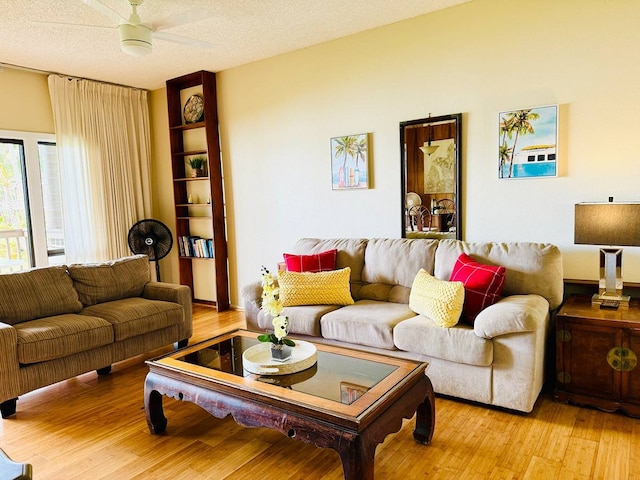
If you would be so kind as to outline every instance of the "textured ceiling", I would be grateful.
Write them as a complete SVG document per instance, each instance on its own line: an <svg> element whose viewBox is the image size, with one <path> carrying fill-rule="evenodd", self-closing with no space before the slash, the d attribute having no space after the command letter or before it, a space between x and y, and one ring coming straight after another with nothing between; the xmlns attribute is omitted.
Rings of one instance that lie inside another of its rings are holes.
<svg viewBox="0 0 640 480"><path fill-rule="evenodd" d="M198 70L218 71L314 45L466 2L471 0L147 0L137 9L142 21L151 21L197 8L208 9L214 16L164 31L170 33L212 43L215 47L207 49L154 39L152 54L142 57L132 57L120 52L117 30L113 22L79 0L2 0L2 14L0 18L0 63L25 67L150 89L163 87L168 79ZM100 0L123 17L128 17L130 10L127 0ZM58 24L52 25L38 22L85 24L110 28L100 28Z"/></svg>

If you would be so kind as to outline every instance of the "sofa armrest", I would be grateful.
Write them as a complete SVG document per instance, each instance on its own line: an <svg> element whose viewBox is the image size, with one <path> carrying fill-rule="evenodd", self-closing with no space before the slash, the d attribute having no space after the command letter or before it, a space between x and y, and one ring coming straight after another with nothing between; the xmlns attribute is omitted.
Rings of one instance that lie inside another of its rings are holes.
<svg viewBox="0 0 640 480"><path fill-rule="evenodd" d="M499 336L514 333L535 331L539 325L545 322L549 314L549 304L547 300L539 295L530 294L528 295L513 295L504 298L480 312L474 321L474 331L477 336L489 339Z"/></svg>
<svg viewBox="0 0 640 480"><path fill-rule="evenodd" d="M13 326L0 322L0 403L17 397L20 392L19 372L19 368L17 348L17 333Z"/></svg>
<svg viewBox="0 0 640 480"><path fill-rule="evenodd" d="M190 338L193 332L192 317L192 301L191 290L188 286L161 282L148 282L145 286L143 293L144 298L152 300L158 300L172 302L180 304L183 308L184 312L184 326L185 332L184 339Z"/></svg>
<svg viewBox="0 0 640 480"><path fill-rule="evenodd" d="M261 280L242 287L241 293L242 299L243 297L245 318L247 324L247 328L251 330L255 330L259 329L257 320L258 314L261 308L262 298L262 285Z"/></svg>

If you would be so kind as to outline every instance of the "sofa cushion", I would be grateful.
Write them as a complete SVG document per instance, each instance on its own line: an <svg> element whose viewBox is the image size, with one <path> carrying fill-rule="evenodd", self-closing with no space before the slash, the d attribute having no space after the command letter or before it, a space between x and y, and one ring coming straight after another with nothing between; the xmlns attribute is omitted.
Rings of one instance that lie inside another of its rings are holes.
<svg viewBox="0 0 640 480"><path fill-rule="evenodd" d="M13 273L0 275L0 321L11 325L39 318L79 312L82 308L78 295L66 270L66 266L56 266L54 267L37 268L25 272Z"/></svg>
<svg viewBox="0 0 640 480"><path fill-rule="evenodd" d="M74 264L69 266L69 272L80 300L84 306L89 306L104 302L108 302L125 298L141 296L145 285L150 279L148 256L143 255L136 255L102 263L88 264Z"/></svg>
<svg viewBox="0 0 640 480"><path fill-rule="evenodd" d="M320 320L323 315L341 307L337 305L307 305L301 306L284 307L282 314L289 318L289 333L294 334L308 335L317 337L321 336ZM259 327L267 331L273 331L272 318L266 311L260 310L257 317L257 322Z"/></svg>
<svg viewBox="0 0 640 480"><path fill-rule="evenodd" d="M302 254L313 254L333 249L337 249L336 264L335 269L341 269L347 267L351 269L350 283L351 283L352 296L356 299L360 287L362 283L362 271L364 264L364 256L368 241L367 239L358 238L348 239L332 239L302 238L296 242L291 253Z"/></svg>
<svg viewBox="0 0 640 480"><path fill-rule="evenodd" d="M349 305L354 303L350 290L349 280L350 276L350 267L326 272L313 273L309 272L290 272L286 271L280 272L278 276L279 298L284 307L303 305Z"/></svg>
<svg viewBox="0 0 640 480"><path fill-rule="evenodd" d="M469 256L463 253L458 258L453 268L450 279L452 281L459 281L463 283L465 292L464 305L462 314L463 320L472 325L476 317L480 312L497 301L503 289L505 278L505 268L501 266L488 265L476 261Z"/></svg>
<svg viewBox="0 0 640 480"><path fill-rule="evenodd" d="M46 361L67 356L113 343L114 339L114 333L111 324L104 319L92 316L73 314L62 314L19 323L14 326L17 332L18 344L17 350L18 360L21 364L29 364Z"/></svg>
<svg viewBox="0 0 640 480"><path fill-rule="evenodd" d="M552 310L559 307L563 300L564 289L561 252L556 246L549 244L525 242L497 243L471 243L458 240L445 239L440 240L436 251L434 276L441 279L449 279L453 268L460 254L465 253L472 256L476 260L484 263L503 266L506 268L506 277L503 292L504 296L519 294L528 294L532 293L540 295L547 299Z"/></svg>
<svg viewBox="0 0 640 480"><path fill-rule="evenodd" d="M453 362L479 366L490 366L493 361L493 341L478 337L474 332L473 327L463 324L459 324L454 327L446 329L440 327L424 316L420 315L401 322L396 325L393 332L395 345L399 350L413 352Z"/></svg>
<svg viewBox="0 0 640 480"><path fill-rule="evenodd" d="M465 299L465 290L462 282L452 281L452 282L440 280L430 275L422 268L416 276L411 291L409 306L411 310L429 318L441 327L449 328L457 324L463 309L463 303Z"/></svg>
<svg viewBox="0 0 640 480"><path fill-rule="evenodd" d="M393 340L393 329L396 324L415 315L409 308L407 304L384 302L368 300L359 300L355 304L341 308L326 314L321 319L321 333L324 338L343 341L351 343L393 350L395 348Z"/></svg>
<svg viewBox="0 0 640 480"><path fill-rule="evenodd" d="M408 294L418 271L423 267L429 274L433 273L435 254L438 242L434 240L410 239L370 239L365 252L365 261L362 278L365 284L378 284L405 287L405 295L401 297L408 300ZM370 295L371 290L360 291L359 299L381 300L378 296L374 298L364 295ZM391 288L388 294L399 293ZM390 301L389 297L383 300Z"/></svg>
<svg viewBox="0 0 640 480"><path fill-rule="evenodd" d="M283 257L288 271L299 272L317 272L334 270L336 265L337 249L333 249L327 251L309 255L284 253Z"/></svg>
<svg viewBox="0 0 640 480"><path fill-rule="evenodd" d="M96 316L104 319L112 325L116 342L132 337L168 327L183 324L183 308L177 303L145 299L138 297L133 297L114 301L101 303L84 308L79 314L83 315Z"/></svg>

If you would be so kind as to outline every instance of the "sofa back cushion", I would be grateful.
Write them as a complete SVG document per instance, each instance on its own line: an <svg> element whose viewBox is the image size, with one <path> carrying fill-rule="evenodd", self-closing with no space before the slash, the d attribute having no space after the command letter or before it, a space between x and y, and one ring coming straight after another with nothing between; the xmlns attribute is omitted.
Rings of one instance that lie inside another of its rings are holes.
<svg viewBox="0 0 640 480"><path fill-rule="evenodd" d="M552 310L558 308L562 302L564 285L563 281L562 258L559 249L552 244L524 242L500 243L472 243L456 240L439 240L438 247L435 256L435 277L447 281L451 276L452 269L461 253L465 253L477 261L491 265L502 266L506 268L506 275L503 291L504 296L520 294L537 294L547 299Z"/></svg>
<svg viewBox="0 0 640 480"><path fill-rule="evenodd" d="M359 238L349 239L332 239L302 238L293 246L292 253L309 255L323 252L334 249L337 250L335 269L350 268L350 279L351 291L353 298L357 298L358 292L362 284L362 274L365 258L365 250L367 246L368 240Z"/></svg>
<svg viewBox="0 0 640 480"><path fill-rule="evenodd" d="M365 253L364 266L362 275L363 285L359 292L358 299L389 301L399 303L408 303L412 284L418 272L422 269L433 275L435 254L438 243L438 240L412 239L381 239L377 238L369 240Z"/></svg>
<svg viewBox="0 0 640 480"><path fill-rule="evenodd" d="M70 313L78 313L82 308L78 295L68 274L66 265L53 267L38 268L23 272L0 275L0 322L13 325L22 322L39 318Z"/></svg>
<svg viewBox="0 0 640 480"><path fill-rule="evenodd" d="M150 279L149 264L147 255L136 255L102 263L86 264L72 264L68 268L80 301L85 306L132 297L142 296L145 285Z"/></svg>

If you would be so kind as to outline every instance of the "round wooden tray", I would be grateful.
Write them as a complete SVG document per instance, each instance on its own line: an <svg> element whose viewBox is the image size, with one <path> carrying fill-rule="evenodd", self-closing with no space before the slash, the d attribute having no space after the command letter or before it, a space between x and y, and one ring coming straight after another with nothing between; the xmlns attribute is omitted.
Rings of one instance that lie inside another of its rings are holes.
<svg viewBox="0 0 640 480"><path fill-rule="evenodd" d="M286 375L302 371L314 365L317 361L317 351L315 345L305 341L296 340L296 345L292 349L292 353L290 359L284 362L279 362L272 359L270 350L271 344L267 342L252 346L243 353L243 368L252 373L263 375Z"/></svg>

